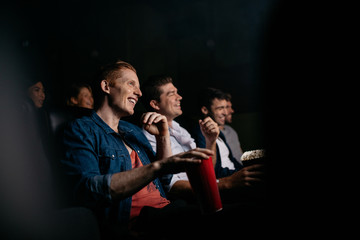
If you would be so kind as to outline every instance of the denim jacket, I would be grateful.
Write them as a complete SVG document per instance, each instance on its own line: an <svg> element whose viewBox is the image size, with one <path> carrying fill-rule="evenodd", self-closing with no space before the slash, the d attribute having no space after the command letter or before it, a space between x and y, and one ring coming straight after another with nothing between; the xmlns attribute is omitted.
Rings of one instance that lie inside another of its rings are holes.
<svg viewBox="0 0 360 240"><path fill-rule="evenodd" d="M131 196L121 200L112 200L110 193L110 185L112 174L132 169L130 156L123 142L126 142L130 147L136 151L144 166L155 159L155 154L150 144L139 127L126 121L120 120L118 126L119 134L113 131L94 111L91 115L80 118L70 122L64 131L64 137L63 139L65 154L61 162L65 169L65 173L69 178L73 190L72 194L76 203L94 210L98 217L102 220L108 222L125 222L129 219L132 199ZM159 190L162 196L166 198L164 191L158 178L153 181L155 185Z"/></svg>

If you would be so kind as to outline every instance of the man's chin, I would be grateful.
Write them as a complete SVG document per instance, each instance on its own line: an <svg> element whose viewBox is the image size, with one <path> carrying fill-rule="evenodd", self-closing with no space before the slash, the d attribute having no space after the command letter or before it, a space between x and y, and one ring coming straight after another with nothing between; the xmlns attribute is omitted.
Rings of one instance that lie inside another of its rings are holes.
<svg viewBox="0 0 360 240"><path fill-rule="evenodd" d="M123 111L121 115L123 117L128 117L133 115L134 114L134 110L126 110L128 111Z"/></svg>
<svg viewBox="0 0 360 240"><path fill-rule="evenodd" d="M175 112L176 117L177 117L183 114L183 111L180 109Z"/></svg>

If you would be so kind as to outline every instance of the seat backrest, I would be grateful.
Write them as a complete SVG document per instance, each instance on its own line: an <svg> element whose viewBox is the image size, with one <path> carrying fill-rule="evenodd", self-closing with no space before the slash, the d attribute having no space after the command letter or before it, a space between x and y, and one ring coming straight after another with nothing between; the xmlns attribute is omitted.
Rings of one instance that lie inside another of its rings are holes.
<svg viewBox="0 0 360 240"><path fill-rule="evenodd" d="M50 138L47 145L51 163L55 183L57 188L59 188L59 193L58 197L60 206L67 206L72 205L71 195L68 191L69 187L65 177L61 163L61 159L63 156L63 146L62 142L64 129L68 122L86 115L90 115L92 112L92 110L83 108L72 107L70 108L54 108L48 110L48 115L50 132Z"/></svg>
<svg viewBox="0 0 360 240"><path fill-rule="evenodd" d="M79 118L83 116L89 116L92 112L92 110L90 109L78 107L68 107L66 108L57 108L49 109L48 111L51 130L54 136L57 136L58 134L62 129L67 122L72 120L76 118Z"/></svg>
<svg viewBox="0 0 360 240"><path fill-rule="evenodd" d="M70 112L62 110L50 110L49 113L49 118L51 131L53 136L57 136L59 131L63 128L66 123L71 120L75 118L73 116Z"/></svg>

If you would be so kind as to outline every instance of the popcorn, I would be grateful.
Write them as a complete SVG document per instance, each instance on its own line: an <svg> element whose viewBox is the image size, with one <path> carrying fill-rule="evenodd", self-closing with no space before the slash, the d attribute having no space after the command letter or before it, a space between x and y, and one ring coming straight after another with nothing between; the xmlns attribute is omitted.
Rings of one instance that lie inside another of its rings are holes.
<svg viewBox="0 0 360 240"><path fill-rule="evenodd" d="M260 158L265 156L265 150L263 149L257 149L255 150L247 151L243 153L241 157L241 161L244 161L254 159Z"/></svg>

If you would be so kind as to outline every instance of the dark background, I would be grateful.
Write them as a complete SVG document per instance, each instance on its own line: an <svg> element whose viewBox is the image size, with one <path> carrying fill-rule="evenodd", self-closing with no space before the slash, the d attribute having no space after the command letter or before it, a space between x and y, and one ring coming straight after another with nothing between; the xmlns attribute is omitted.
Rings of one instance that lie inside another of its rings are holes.
<svg viewBox="0 0 360 240"><path fill-rule="evenodd" d="M184 112L183 117L193 118L197 112L195 95L201 86L210 86L222 89L232 94L235 112L233 126L239 132L239 136L245 150L263 147L262 119L264 89L263 64L267 37L280 1L270 0L187 0L183 1L165 0L147 1L143 0L129 1L110 0L98 1L56 1L24 0L12 2L9 6L9 11L3 9L3 15L7 16L7 31L15 36L13 40L22 59L22 69L34 78L40 79L46 84L46 107L62 106L66 88L72 81L88 81L92 79L99 66L114 59L121 59L129 62L137 69L140 83L153 74L168 74L172 76L176 86L183 97L182 106ZM136 109L142 112L143 108L140 101Z"/></svg>
<svg viewBox="0 0 360 240"><path fill-rule="evenodd" d="M193 116L196 90L203 84L224 89L233 95L235 113L233 126L237 129L244 151L264 146L262 137L266 136L266 149L271 160L271 191L270 195L274 236L292 233L309 236L307 230L320 230L320 235L340 230L342 236L348 232L339 228L339 217L334 212L353 213L345 209L351 198L346 197L348 184L354 182L358 174L349 174L349 160L354 156L346 157L354 148L348 135L354 135L355 107L358 88L352 85L356 82L356 41L354 36L359 26L354 25L357 8L345 2L295 1L236 0L146 1L25 1L14 1L0 8L0 74L0 102L1 106L0 123L1 151L0 185L1 189L24 190L8 183L25 176L29 165L36 168L36 164L28 163L27 155L22 156L22 130L18 128L23 122L14 112L12 103L20 93L18 83L33 75L45 81L47 93L47 107L61 104L65 87L73 81L90 79L99 65L113 58L123 59L134 65L142 82L151 74L164 73L172 75L183 98L184 115ZM19 171L20 164L17 159L21 159L25 165L23 172ZM346 200L345 204L330 201L339 198ZM279 232L278 225L290 231ZM319 225L324 219L327 224ZM9 203L17 202L10 198ZM14 166L14 172L8 165ZM9 208L5 205L1 210Z"/></svg>

